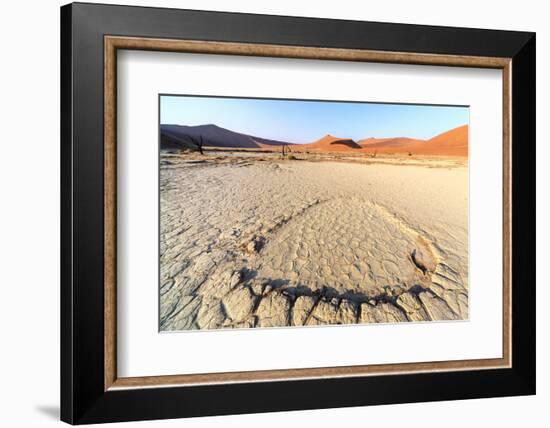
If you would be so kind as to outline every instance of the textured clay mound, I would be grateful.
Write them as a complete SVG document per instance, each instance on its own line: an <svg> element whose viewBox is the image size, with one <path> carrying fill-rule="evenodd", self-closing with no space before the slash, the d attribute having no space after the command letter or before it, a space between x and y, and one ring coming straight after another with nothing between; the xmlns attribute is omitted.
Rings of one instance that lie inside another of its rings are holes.
<svg viewBox="0 0 550 428"><path fill-rule="evenodd" d="M313 291L329 286L339 294L362 294L375 296L383 292L384 287L416 283L421 272L411 259L413 252L422 253L431 260L425 263L433 270L436 262L430 247L420 234L382 208L375 205L368 201L356 198L346 199L335 198L315 204L285 224L270 240L262 251L259 273L264 277L285 278L303 283ZM357 229L358 221L365 226Z"/></svg>

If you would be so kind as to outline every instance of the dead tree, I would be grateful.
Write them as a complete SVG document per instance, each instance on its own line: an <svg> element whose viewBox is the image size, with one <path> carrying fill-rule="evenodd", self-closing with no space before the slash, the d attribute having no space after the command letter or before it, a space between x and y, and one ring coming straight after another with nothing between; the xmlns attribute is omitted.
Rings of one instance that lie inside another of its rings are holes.
<svg viewBox="0 0 550 428"><path fill-rule="evenodd" d="M370 156L373 158L375 158L377 155L378 150L376 149L372 155Z"/></svg>
<svg viewBox="0 0 550 428"><path fill-rule="evenodd" d="M282 152L282 157L286 156L285 155L285 149L286 145L284 143L282 146L281 144Z"/></svg>
<svg viewBox="0 0 550 428"><path fill-rule="evenodd" d="M199 151L201 155L204 155L203 150L203 139L202 134L197 141L197 139L195 139L195 144L196 144Z"/></svg>

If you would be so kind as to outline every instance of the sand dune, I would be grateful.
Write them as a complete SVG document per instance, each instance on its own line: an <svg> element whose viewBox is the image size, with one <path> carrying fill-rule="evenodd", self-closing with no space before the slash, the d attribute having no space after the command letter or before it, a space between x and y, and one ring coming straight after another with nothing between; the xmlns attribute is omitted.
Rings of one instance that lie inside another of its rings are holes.
<svg viewBox="0 0 550 428"><path fill-rule="evenodd" d="M468 156L468 125L463 125L438 135L428 140L415 139L406 137L380 138L369 138L360 140L356 142L352 139L335 137L331 135L327 135L312 143L296 145L292 146L292 152L299 152L311 151L316 152L329 152L400 153L445 156Z"/></svg>
<svg viewBox="0 0 550 428"><path fill-rule="evenodd" d="M463 125L465 126L458 127L434 137L423 144L417 144L414 148L418 153L425 154L439 154L461 156L468 156L468 125Z"/></svg>
<svg viewBox="0 0 550 428"><path fill-rule="evenodd" d="M263 148L278 147L291 144L291 143L257 137L233 131L211 124L196 126L190 126L164 124L160 125L161 145L162 149L171 149L175 148L188 149L196 148L198 141L202 138L204 146L228 148Z"/></svg>
<svg viewBox="0 0 550 428"><path fill-rule="evenodd" d="M370 138L358 141L358 143L362 148L369 149L383 149L394 150L405 147L410 146L414 144L423 142L423 140L414 139L405 137L397 137L395 138Z"/></svg>
<svg viewBox="0 0 550 428"><path fill-rule="evenodd" d="M374 152L375 150L381 153L404 153L434 155L451 156L468 156L468 125L463 125L438 135L428 140L411 139L406 137L377 139L371 138L358 141L364 151Z"/></svg>
<svg viewBox="0 0 550 428"><path fill-rule="evenodd" d="M327 135L312 143L306 144L302 144L291 147L293 151L319 151L332 152L349 151L361 149L361 146L351 139L345 138L338 138L328 134Z"/></svg>

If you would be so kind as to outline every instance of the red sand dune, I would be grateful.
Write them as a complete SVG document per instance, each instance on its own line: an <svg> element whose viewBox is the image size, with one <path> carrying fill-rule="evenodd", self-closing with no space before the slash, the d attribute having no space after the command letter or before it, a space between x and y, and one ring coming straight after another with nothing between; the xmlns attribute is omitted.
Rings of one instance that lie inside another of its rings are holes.
<svg viewBox="0 0 550 428"><path fill-rule="evenodd" d="M428 154L442 154L460 156L468 156L468 125L464 125L438 135L429 140L415 149L419 152L417 153Z"/></svg>
<svg viewBox="0 0 550 428"><path fill-rule="evenodd" d="M351 139L342 138L338 138L331 135L327 135L313 143L296 145L292 146L292 151L349 152L377 153L404 153L434 155L455 156L468 156L468 125L463 125L438 135L428 140L423 140L404 137L386 138L367 138L356 142Z"/></svg>
<svg viewBox="0 0 550 428"><path fill-rule="evenodd" d="M468 156L468 125L463 125L438 135L428 140L421 140L402 137L396 138L385 138L379 139L371 138L359 141L363 151L372 153L377 150L380 153L405 153L454 156Z"/></svg>
<svg viewBox="0 0 550 428"><path fill-rule="evenodd" d="M331 135L327 135L312 143L306 144L297 145L292 147L292 151L321 151L332 152L349 151L360 150L361 146L351 139L342 138L338 138Z"/></svg>
<svg viewBox="0 0 550 428"><path fill-rule="evenodd" d="M358 141L358 143L362 148L375 149L393 149L393 150L411 145L420 142L424 141L405 137L397 137L395 138L370 138Z"/></svg>

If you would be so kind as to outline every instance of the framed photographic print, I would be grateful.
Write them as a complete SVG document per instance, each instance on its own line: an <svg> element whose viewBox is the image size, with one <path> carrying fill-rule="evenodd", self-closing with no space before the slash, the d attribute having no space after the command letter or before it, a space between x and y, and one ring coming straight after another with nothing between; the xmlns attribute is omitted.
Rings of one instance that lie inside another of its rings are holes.
<svg viewBox="0 0 550 428"><path fill-rule="evenodd" d="M75 424L535 394L535 37L532 33L75 3L61 8L62 193L61 420Z"/></svg>

